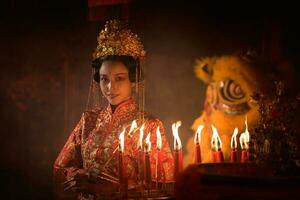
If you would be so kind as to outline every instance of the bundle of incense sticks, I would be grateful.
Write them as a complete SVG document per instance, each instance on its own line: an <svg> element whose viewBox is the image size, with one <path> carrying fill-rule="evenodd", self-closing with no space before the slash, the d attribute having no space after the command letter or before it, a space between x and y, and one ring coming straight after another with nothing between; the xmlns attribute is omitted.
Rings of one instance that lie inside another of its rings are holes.
<svg viewBox="0 0 300 200"><path fill-rule="evenodd" d="M100 172L102 173L97 177L99 178L103 180L104 180L108 181L112 183L119 184L119 182L118 178L116 178L104 172Z"/></svg>

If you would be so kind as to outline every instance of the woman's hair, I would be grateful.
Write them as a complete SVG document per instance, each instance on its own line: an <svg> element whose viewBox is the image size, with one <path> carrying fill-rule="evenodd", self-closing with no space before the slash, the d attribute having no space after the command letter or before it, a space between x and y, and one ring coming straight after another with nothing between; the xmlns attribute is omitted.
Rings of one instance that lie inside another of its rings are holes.
<svg viewBox="0 0 300 200"><path fill-rule="evenodd" d="M130 56L116 55L109 55L104 57L98 58L92 61L92 66L95 70L94 71L94 80L99 83L100 81L100 76L99 71L101 67L103 62L108 61L118 61L125 65L125 66L128 70L128 73L130 82L136 82L142 81L139 79L143 79L143 75L141 71L140 64L139 60L135 59L134 58ZM141 73L141 77L140 75Z"/></svg>

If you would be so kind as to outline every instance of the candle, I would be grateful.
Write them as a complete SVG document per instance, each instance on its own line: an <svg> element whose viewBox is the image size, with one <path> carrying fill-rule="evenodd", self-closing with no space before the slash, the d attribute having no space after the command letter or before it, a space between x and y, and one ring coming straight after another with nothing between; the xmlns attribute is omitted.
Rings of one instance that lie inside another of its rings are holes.
<svg viewBox="0 0 300 200"><path fill-rule="evenodd" d="M242 151L241 156L241 162L248 162L249 160L249 153L248 151L249 147L250 135L248 131L247 118L246 116L245 123L245 132L240 135L240 138L239 138Z"/></svg>
<svg viewBox="0 0 300 200"><path fill-rule="evenodd" d="M143 124L139 130L140 130L139 140L138 145L138 180L141 182L139 183L143 183L144 179L144 158L143 143L144 127L145 124Z"/></svg>
<svg viewBox="0 0 300 200"><path fill-rule="evenodd" d="M194 140L195 144L195 149L194 162L195 164L200 163L201 163L201 147L200 149L201 138L202 130L204 127L203 125L199 125L196 132Z"/></svg>
<svg viewBox="0 0 300 200"><path fill-rule="evenodd" d="M213 150L212 148L211 153L212 162L216 162L216 153L214 149Z"/></svg>
<svg viewBox="0 0 300 200"><path fill-rule="evenodd" d="M179 139L178 129L181 125L181 121L177 121L177 122L172 124L172 130L174 138L174 178L177 179L179 174L182 170L183 166L182 157L182 147L180 137Z"/></svg>
<svg viewBox="0 0 300 200"><path fill-rule="evenodd" d="M223 153L220 149L216 152L216 162L224 162L224 158Z"/></svg>
<svg viewBox="0 0 300 200"><path fill-rule="evenodd" d="M215 148L216 144L215 145L216 141L215 137L216 137L214 133L214 131L211 139L211 154L212 162L216 162L216 150L215 152L216 146Z"/></svg>
<svg viewBox="0 0 300 200"><path fill-rule="evenodd" d="M237 160L237 139L236 139L238 132L238 128L235 128L233 134L231 138L231 144L230 142L231 148L230 161L232 162L236 162Z"/></svg>
<svg viewBox="0 0 300 200"><path fill-rule="evenodd" d="M157 144L156 142L157 151L156 168L156 189L158 189L158 183L161 182L162 176L162 159L161 154L162 142L161 134L159 128L160 127L157 127L156 132Z"/></svg>
<svg viewBox="0 0 300 200"><path fill-rule="evenodd" d="M136 120L133 120L129 131L128 134L129 137L132 137L132 133L134 133L135 132L137 128L137 124Z"/></svg>
<svg viewBox="0 0 300 200"><path fill-rule="evenodd" d="M212 151L215 151L212 154L212 158L213 162L224 162L224 158L223 153L221 149L222 149L222 143L216 128L212 125L213 134L212 137L211 143Z"/></svg>
<svg viewBox="0 0 300 200"><path fill-rule="evenodd" d="M237 160L237 150L235 149L234 148L231 152L230 157L230 161L232 162L236 162Z"/></svg>
<svg viewBox="0 0 300 200"><path fill-rule="evenodd" d="M243 149L241 155L241 162L244 163L249 161L249 157L248 152L247 150Z"/></svg>
<svg viewBox="0 0 300 200"><path fill-rule="evenodd" d="M125 129L123 129L119 136L119 146L118 163L118 168L119 178L120 188L120 192L124 192L127 191L127 187L126 172L124 170L124 160L123 156L124 150L124 139Z"/></svg>
<svg viewBox="0 0 300 200"><path fill-rule="evenodd" d="M145 176L144 174L146 187L149 191L151 188L151 173L150 156L151 146L150 137L150 133L149 133L146 138L145 143L145 171L144 169L145 174Z"/></svg>

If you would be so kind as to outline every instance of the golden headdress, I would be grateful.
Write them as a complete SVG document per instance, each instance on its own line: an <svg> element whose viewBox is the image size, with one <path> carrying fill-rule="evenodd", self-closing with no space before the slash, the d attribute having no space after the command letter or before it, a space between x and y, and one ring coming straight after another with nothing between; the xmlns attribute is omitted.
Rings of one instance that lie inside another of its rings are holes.
<svg viewBox="0 0 300 200"><path fill-rule="evenodd" d="M137 35L132 33L131 30L128 29L126 24L121 22L117 20L111 20L106 22L105 27L99 34L98 39L98 45L93 54L93 59L95 59L110 55L130 56L136 59L143 60L145 56L145 53L143 45Z"/></svg>
<svg viewBox="0 0 300 200"><path fill-rule="evenodd" d="M89 93L86 108L87 110L100 109L104 106L102 104L101 92L99 82L95 80L95 74L99 74L99 64L102 63L97 60L107 56L115 55L120 56L130 56L136 60L136 64L135 79L136 80L134 96L137 102L139 111L139 118L144 120L145 89L145 81L143 78L143 73L142 66L140 62L144 60L146 52L145 53L144 47L137 35L127 28L127 24L122 22L118 20L111 20L106 22L104 29L100 31L97 40L98 40L98 44L93 54L92 71L91 81Z"/></svg>

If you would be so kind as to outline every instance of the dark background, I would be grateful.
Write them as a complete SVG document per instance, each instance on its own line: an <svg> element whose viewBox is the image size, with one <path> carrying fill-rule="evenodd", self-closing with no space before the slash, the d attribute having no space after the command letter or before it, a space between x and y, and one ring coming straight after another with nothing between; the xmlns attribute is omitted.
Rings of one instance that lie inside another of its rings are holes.
<svg viewBox="0 0 300 200"><path fill-rule="evenodd" d="M1 184L8 199L22 198L39 199L52 199L52 165L72 129L79 119L81 112L85 109L91 72L91 55L97 44L96 36L104 25L104 20L93 21L89 20L89 9L85 0L70 1L48 0L2 1L1 11L0 38L1 45L0 50L1 77L0 81L1 103L1 136L0 140L1 152ZM186 1L133 1L129 7L129 23L132 30L138 34L143 42L147 52L146 69L146 109L163 120L166 128L170 144L173 144L171 133L171 123L181 119L183 123L180 133L184 145L193 132L189 128L196 117L200 115L205 93L205 85L194 77L194 69L195 59L201 57L228 54L240 49L250 47L261 50L263 41L263 35L268 24L276 24L281 34L280 47L282 58L291 60L296 65L296 75L299 75L298 57L299 53L299 15L296 6L283 2L279 4L244 1L238 3L226 3L211 5ZM111 17L118 18L118 8L113 8L110 12Z"/></svg>

